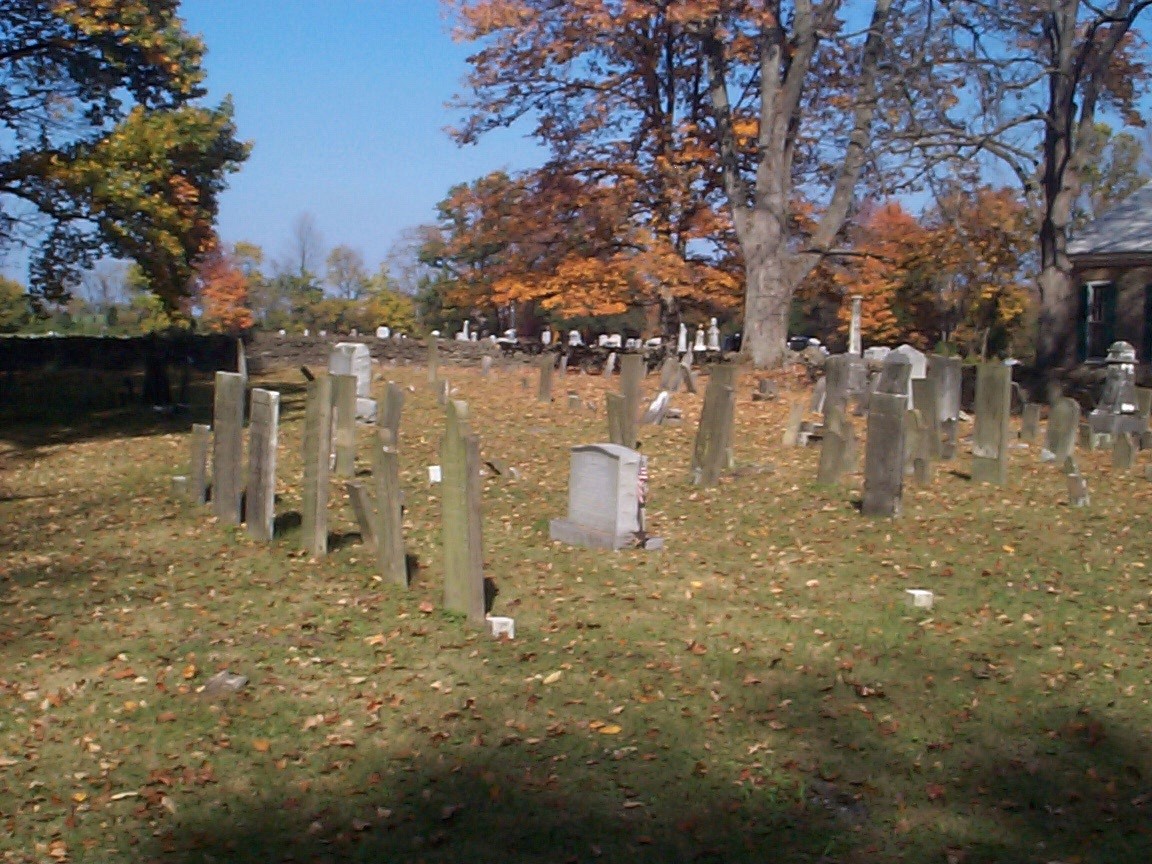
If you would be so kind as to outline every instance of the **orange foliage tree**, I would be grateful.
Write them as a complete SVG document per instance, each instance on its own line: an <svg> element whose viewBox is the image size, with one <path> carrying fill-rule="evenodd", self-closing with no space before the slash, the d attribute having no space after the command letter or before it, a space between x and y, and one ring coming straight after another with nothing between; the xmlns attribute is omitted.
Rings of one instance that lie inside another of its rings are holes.
<svg viewBox="0 0 1152 864"><path fill-rule="evenodd" d="M199 299L202 310L201 322L206 329L216 332L236 334L253 327L254 319L249 303L249 278L226 250L216 246L199 260L197 267L197 282Z"/></svg>

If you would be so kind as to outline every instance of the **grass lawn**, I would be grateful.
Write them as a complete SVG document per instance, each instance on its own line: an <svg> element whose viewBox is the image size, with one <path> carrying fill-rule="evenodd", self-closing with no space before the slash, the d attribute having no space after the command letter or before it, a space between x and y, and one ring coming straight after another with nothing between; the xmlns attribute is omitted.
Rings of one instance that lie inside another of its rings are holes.
<svg viewBox="0 0 1152 864"><path fill-rule="evenodd" d="M676 395L685 424L640 429L650 466L649 531L666 539L665 551L606 553L551 544L546 523L565 514L569 446L606 439L602 378L577 376L555 381L556 402L539 404L527 370L442 369L469 404L484 456L515 465L520 475L484 478L486 571L500 587L494 612L516 618L517 639L499 642L443 612L438 488L426 482L444 424L422 367L395 367L384 376L410 386L400 431L406 538L420 565L409 592L384 584L356 532L342 485L332 485L333 553L319 561L300 554L297 527L266 547L170 495L170 475L185 472L191 421L203 421L211 393L200 387L192 414L172 419L132 408L69 411L76 388L62 375L6 386L0 437L0 862L187 862L524 861L555 862L1140 862L1152 859L1150 484L1142 471L1114 472L1107 453L1080 453L1093 503L1070 509L1061 471L1038 462L1036 446L1014 452L1007 487L972 484L967 453L938 467L932 486L908 486L900 520L869 520L858 514L859 474L837 489L814 486L818 448L782 449L786 402L753 403L750 375L740 380L735 439L737 471L707 491L688 484L688 461L702 396ZM254 382L283 392L277 513L300 512L303 379L289 369ZM208 699L199 689L221 668L250 678L237 696ZM907 588L936 591L931 612L904 605ZM596 407L570 411L568 389Z"/></svg>

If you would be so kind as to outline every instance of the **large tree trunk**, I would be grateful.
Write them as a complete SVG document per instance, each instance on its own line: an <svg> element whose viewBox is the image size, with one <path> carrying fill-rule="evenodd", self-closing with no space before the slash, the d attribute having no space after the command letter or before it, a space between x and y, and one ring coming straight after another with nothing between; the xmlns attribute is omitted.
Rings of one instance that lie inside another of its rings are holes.
<svg viewBox="0 0 1152 864"><path fill-rule="evenodd" d="M787 254L784 245L785 239L775 227L779 223L759 210L739 233L745 260L746 283L742 352L758 369L780 366L784 353L793 288L786 269Z"/></svg>

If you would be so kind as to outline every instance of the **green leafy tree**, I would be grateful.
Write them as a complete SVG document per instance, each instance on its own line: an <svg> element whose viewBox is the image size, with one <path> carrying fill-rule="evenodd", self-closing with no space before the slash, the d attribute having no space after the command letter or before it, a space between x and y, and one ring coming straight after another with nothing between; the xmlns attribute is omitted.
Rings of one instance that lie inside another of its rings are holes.
<svg viewBox="0 0 1152 864"><path fill-rule="evenodd" d="M18 282L7 277L0 276L0 333L14 333L19 331L30 322L32 312L25 287Z"/></svg>
<svg viewBox="0 0 1152 864"><path fill-rule="evenodd" d="M101 254L130 258L139 264L146 284L168 308L175 308L188 291L194 258L212 245L218 195L226 178L247 156L247 146L236 140L229 103L213 108L200 106L203 44L183 29L176 0L7 0L0 21L0 241L10 246L35 236L30 263L31 289L44 301L65 297L79 272Z"/></svg>

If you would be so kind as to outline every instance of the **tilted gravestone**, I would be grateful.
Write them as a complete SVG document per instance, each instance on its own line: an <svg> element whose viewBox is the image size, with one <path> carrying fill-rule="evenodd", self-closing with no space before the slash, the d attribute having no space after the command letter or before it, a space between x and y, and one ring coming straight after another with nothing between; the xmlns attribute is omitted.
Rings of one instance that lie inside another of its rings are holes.
<svg viewBox="0 0 1152 864"><path fill-rule="evenodd" d="M664 420L668 413L670 405L670 392L662 390L654 399L645 412L640 421L641 425L660 425Z"/></svg>
<svg viewBox="0 0 1152 864"><path fill-rule="evenodd" d="M539 373L537 400L543 402L551 402L553 398L552 390L553 386L554 360L553 355L549 353L545 353L538 361Z"/></svg>
<svg viewBox="0 0 1152 864"><path fill-rule="evenodd" d="M1114 433L1111 463L1113 468L1124 471L1130 470L1133 466L1137 444L1133 433L1125 432Z"/></svg>
<svg viewBox="0 0 1152 864"><path fill-rule="evenodd" d="M486 614L484 587L479 436L471 432L467 423L468 411L466 403L450 399L446 412L446 426L441 445L442 497L442 519L445 574L444 598L446 609L465 615L470 622L483 626Z"/></svg>
<svg viewBox="0 0 1152 864"><path fill-rule="evenodd" d="M639 417L641 393L641 385L645 372L644 356L637 354L626 354L621 359L621 388L620 392L624 399L624 403L622 423L623 445L634 449L637 441L637 422Z"/></svg>
<svg viewBox="0 0 1152 864"><path fill-rule="evenodd" d="M194 424L192 428L191 449L188 490L189 499L196 504L204 504L208 501L209 479L209 459L212 443L212 430L210 425L204 424Z"/></svg>
<svg viewBox="0 0 1152 864"><path fill-rule="evenodd" d="M245 504L245 520L249 535L258 541L269 542L273 539L273 531L275 512L275 485L280 396L278 392L257 388L251 391L250 409L248 477Z"/></svg>
<svg viewBox="0 0 1152 864"><path fill-rule="evenodd" d="M976 412L973 439L973 456L972 479L977 482L1003 484L1007 482L1007 469L1009 450L1009 426L1011 402L1011 368L1001 363L982 363L977 368L975 407Z"/></svg>
<svg viewBox="0 0 1152 864"><path fill-rule="evenodd" d="M611 352L608 357L605 364L603 374L605 376L610 376L614 373L617 362L617 356L616 352Z"/></svg>
<svg viewBox="0 0 1152 864"><path fill-rule="evenodd" d="M399 458L394 439L388 430L382 429L374 444L372 453L373 471L374 500L371 512L374 538L380 573L385 582L407 587L408 583L402 523L402 491L399 476Z"/></svg>
<svg viewBox="0 0 1152 864"><path fill-rule="evenodd" d="M639 490L641 457L637 451L615 444L596 444L573 447L571 451L567 518L550 520L550 539L589 548L618 549L634 545L641 527Z"/></svg>
<svg viewBox="0 0 1152 864"><path fill-rule="evenodd" d="M238 373L216 372L214 407L212 426L214 439L213 450L212 508L214 513L223 523L240 525L244 481L243 462L243 431L245 378Z"/></svg>
<svg viewBox="0 0 1152 864"><path fill-rule="evenodd" d="M393 382L389 382L385 391L379 426L381 433L387 433L393 446L398 449L400 439L399 430L405 398L403 388Z"/></svg>
<svg viewBox="0 0 1152 864"><path fill-rule="evenodd" d="M304 550L315 557L327 554L328 505L332 427L332 382L328 375L320 375L307 384L303 449L304 475L302 495L302 520L301 543Z"/></svg>
<svg viewBox="0 0 1152 864"><path fill-rule="evenodd" d="M1051 403L1046 433L1046 445L1041 454L1042 460L1062 463L1073 455L1080 423L1080 406L1075 399L1060 396Z"/></svg>
<svg viewBox="0 0 1152 864"><path fill-rule="evenodd" d="M851 470L850 460L855 459L855 447L854 436L843 408L833 408L825 412L825 420L821 440L821 449L816 482L821 485L835 485L845 471Z"/></svg>
<svg viewBox="0 0 1152 864"><path fill-rule="evenodd" d="M782 439L783 445L787 447L797 446L805 412L805 407L803 401L795 398L790 404L789 413Z"/></svg>
<svg viewBox="0 0 1152 864"><path fill-rule="evenodd" d="M907 396L903 393L893 393L877 390L869 400L865 449L864 484L861 511L866 516L899 516L901 508L904 479L904 437Z"/></svg>
<svg viewBox="0 0 1152 864"><path fill-rule="evenodd" d="M692 482L704 486L716 486L723 470L732 466L732 436L735 408L736 366L732 365L715 365L712 370L700 416L691 464Z"/></svg>
<svg viewBox="0 0 1152 864"><path fill-rule="evenodd" d="M332 390L335 431L333 436L335 452L334 471L338 477L352 477L355 471L356 431L356 377L351 375L336 374L328 376L332 382Z"/></svg>
<svg viewBox="0 0 1152 864"><path fill-rule="evenodd" d="M353 375L356 380L355 393L356 397L370 397L372 380L371 354L366 344L355 342L340 342L332 347L329 357L328 370L330 375Z"/></svg>

